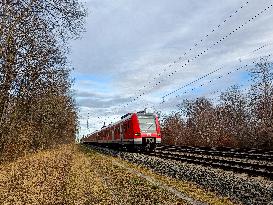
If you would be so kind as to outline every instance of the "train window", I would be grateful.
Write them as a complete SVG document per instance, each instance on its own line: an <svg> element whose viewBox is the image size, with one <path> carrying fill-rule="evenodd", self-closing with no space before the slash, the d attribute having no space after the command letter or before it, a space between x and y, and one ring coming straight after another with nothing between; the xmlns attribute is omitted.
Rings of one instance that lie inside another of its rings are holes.
<svg viewBox="0 0 273 205"><path fill-rule="evenodd" d="M149 116L142 115L138 116L138 119L141 131L144 132L155 132L156 130L155 117L153 116Z"/></svg>

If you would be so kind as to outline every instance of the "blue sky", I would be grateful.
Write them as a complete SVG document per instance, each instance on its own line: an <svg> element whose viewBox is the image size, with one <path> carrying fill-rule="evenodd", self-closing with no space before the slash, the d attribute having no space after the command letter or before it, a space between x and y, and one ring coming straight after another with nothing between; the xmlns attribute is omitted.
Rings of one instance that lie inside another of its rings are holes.
<svg viewBox="0 0 273 205"><path fill-rule="evenodd" d="M234 84L241 84L247 78L244 69L233 73L217 80L218 76L225 74L263 55L267 55L272 51L273 35L273 0L251 0L247 1L235 0L208 0L204 1L196 0L87 0L86 4L89 11L86 27L86 31L81 39L72 42L70 60L74 68L73 75L75 82L74 88L76 99L80 112L81 134L86 134L101 127L103 121L109 123L127 112L132 112L154 106L165 112L176 109L176 105L183 99L204 96L209 97L214 90L225 89ZM169 97L165 105L157 106L162 100L162 96L218 68L222 69L206 78L193 84ZM127 104L138 96L138 101ZM85 125L89 117L89 130ZM173 98L178 94L184 94L179 98ZM201 84L205 84L202 89L197 89ZM187 94L182 93L189 89ZM213 82L207 83L213 78ZM191 88L197 88L191 92Z"/></svg>

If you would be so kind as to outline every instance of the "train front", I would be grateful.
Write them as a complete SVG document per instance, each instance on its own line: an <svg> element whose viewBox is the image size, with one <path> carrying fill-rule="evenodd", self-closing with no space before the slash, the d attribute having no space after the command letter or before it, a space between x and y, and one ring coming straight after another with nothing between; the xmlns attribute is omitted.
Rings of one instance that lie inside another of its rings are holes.
<svg viewBox="0 0 273 205"><path fill-rule="evenodd" d="M134 144L137 145L141 145L142 148L146 150L151 151L155 149L156 145L157 144L161 143L160 125L159 123L158 116L153 113L139 112L135 114L135 116L137 123L136 130L134 138Z"/></svg>

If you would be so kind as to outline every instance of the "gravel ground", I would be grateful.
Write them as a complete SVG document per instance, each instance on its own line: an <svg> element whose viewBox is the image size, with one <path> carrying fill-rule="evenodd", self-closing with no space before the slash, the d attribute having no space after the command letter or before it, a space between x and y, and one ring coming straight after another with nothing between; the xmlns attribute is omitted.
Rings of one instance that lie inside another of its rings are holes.
<svg viewBox="0 0 273 205"><path fill-rule="evenodd" d="M257 160L249 159L245 158L245 159L234 157L226 157L210 155L204 155L192 153L183 152L179 152L166 150L162 152L169 153L179 154L183 157L192 156L201 157L209 160L212 159L226 160L229 161L242 162L254 164L263 165L269 165L273 166L273 162L264 160Z"/></svg>
<svg viewBox="0 0 273 205"><path fill-rule="evenodd" d="M152 169L158 173L174 177L180 179L193 182L211 191L219 193L220 195L229 197L231 199L240 203L252 205L257 204L273 204L273 181L267 179L262 177L251 177L246 174L240 174L234 173L230 171L225 171L221 169L217 169L194 164L184 163L171 160L160 159L160 158L137 153L131 153L122 151L110 150L109 149L92 147L106 154L119 157L130 162Z"/></svg>

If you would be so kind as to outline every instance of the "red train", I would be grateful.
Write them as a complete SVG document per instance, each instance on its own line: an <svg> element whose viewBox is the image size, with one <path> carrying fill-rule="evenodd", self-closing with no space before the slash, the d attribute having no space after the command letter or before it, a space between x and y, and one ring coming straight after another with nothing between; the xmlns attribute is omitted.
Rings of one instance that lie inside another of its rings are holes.
<svg viewBox="0 0 273 205"><path fill-rule="evenodd" d="M81 143L90 144L106 144L112 146L126 146L127 148L138 149L144 149L148 151L151 151L157 146L155 145L161 143L160 125L157 114L151 113L146 113L146 111L141 111L136 113L129 113L121 117L121 120L113 124L106 126L102 127L102 129L94 132L86 136L81 139Z"/></svg>

